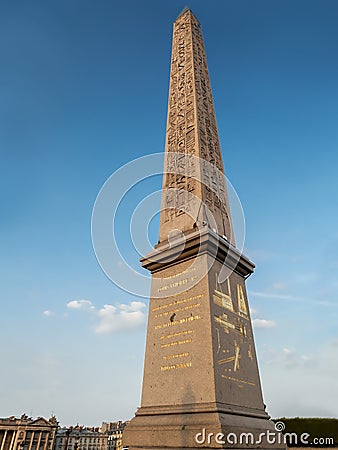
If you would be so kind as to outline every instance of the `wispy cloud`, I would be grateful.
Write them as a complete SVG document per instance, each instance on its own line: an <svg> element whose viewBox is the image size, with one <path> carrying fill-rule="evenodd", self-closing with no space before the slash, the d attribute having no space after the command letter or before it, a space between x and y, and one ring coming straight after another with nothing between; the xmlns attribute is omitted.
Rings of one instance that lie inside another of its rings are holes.
<svg viewBox="0 0 338 450"><path fill-rule="evenodd" d="M277 283L273 284L272 288L275 290L280 291L284 291L288 288L287 284L279 282L280 283Z"/></svg>
<svg viewBox="0 0 338 450"><path fill-rule="evenodd" d="M50 317L54 315L54 314L53 312L49 310L46 310L42 312L43 316L48 317Z"/></svg>
<svg viewBox="0 0 338 450"><path fill-rule="evenodd" d="M323 300L320 300L316 302L318 305L331 307L334 306L332 307L336 307L338 306L338 302L335 302Z"/></svg>
<svg viewBox="0 0 338 450"><path fill-rule="evenodd" d="M271 292L264 292L250 291L250 296L255 297L268 298L272 298L284 300L288 300L305 301L305 299L304 298L292 295L275 293Z"/></svg>
<svg viewBox="0 0 338 450"><path fill-rule="evenodd" d="M278 365L279 364L283 366L287 369L292 369L298 367L302 367L310 365L313 365L314 359L312 355L302 354L293 348L285 347L281 349L275 349L266 347L264 351L263 362L266 364Z"/></svg>
<svg viewBox="0 0 338 450"><path fill-rule="evenodd" d="M252 307L250 307L250 311L251 317L255 316L257 313L256 309Z"/></svg>
<svg viewBox="0 0 338 450"><path fill-rule="evenodd" d="M276 327L276 322L272 320L260 319L257 318L252 321L252 322L255 329L270 329Z"/></svg>
<svg viewBox="0 0 338 450"><path fill-rule="evenodd" d="M288 294L282 294L274 292L265 291L261 292L257 291L250 291L249 293L250 297L264 298L271 299L276 299L297 302L306 302L307 304L311 304L323 306L328 307L338 307L338 302L334 302L325 300L314 299L302 297L296 295Z"/></svg>
<svg viewBox="0 0 338 450"><path fill-rule="evenodd" d="M296 350L288 348L283 348L280 358L280 362L287 368L292 369L296 367L305 366L309 365L313 360L313 357L309 355L305 354L299 354Z"/></svg>

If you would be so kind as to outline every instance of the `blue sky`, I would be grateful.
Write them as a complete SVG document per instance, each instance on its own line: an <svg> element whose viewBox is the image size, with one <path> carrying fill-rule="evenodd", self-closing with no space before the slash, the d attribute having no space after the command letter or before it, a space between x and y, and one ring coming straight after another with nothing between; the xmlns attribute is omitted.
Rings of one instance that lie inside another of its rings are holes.
<svg viewBox="0 0 338 450"><path fill-rule="evenodd" d="M112 173L129 161L164 149L172 23L185 4L180 1L61 1L50 3L40 1L3 3L0 8L0 51L2 66L0 73L1 251L1 299L0 332L2 360L0 375L0 417L21 413L48 416L53 411L62 423L99 424L101 420L129 419L140 404L147 302L118 289L102 272L92 249L90 229L92 208L101 186ZM202 24L226 172L242 201L247 227L245 252L258 266L247 284L255 326L255 336L265 398L271 416L337 416L338 306L337 122L338 118L338 5L335 0L257 1L191 0L190 6ZM125 214L115 229L128 263L137 267L137 255L129 248ZM161 177L155 177L126 199L127 210L137 199L161 186ZM156 234L156 220L149 231L154 242Z"/></svg>

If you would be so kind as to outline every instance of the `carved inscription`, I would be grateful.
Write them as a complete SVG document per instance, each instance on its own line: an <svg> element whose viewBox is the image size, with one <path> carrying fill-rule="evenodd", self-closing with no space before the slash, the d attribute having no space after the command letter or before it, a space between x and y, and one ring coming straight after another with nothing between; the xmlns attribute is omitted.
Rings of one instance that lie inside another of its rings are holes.
<svg viewBox="0 0 338 450"><path fill-rule="evenodd" d="M192 343L192 339L186 339L184 340L176 341L164 344L161 344L161 348L165 348L172 347L178 345L180 345Z"/></svg>
<svg viewBox="0 0 338 450"><path fill-rule="evenodd" d="M192 363L191 362L187 362L185 363L179 363L173 364L169 366L161 366L161 372L176 369L183 369L192 367Z"/></svg>
<svg viewBox="0 0 338 450"><path fill-rule="evenodd" d="M162 292L170 290L173 291L176 287L186 286L188 290L188 284L194 282L197 278L197 276L192 274L196 269L196 267L191 267L185 271L163 279L156 279L156 282L162 286L157 288L157 292ZM167 283L162 283L162 280ZM182 275L185 275L183 279Z"/></svg>
<svg viewBox="0 0 338 450"><path fill-rule="evenodd" d="M159 369L163 373L174 370L187 369L192 367L192 356L189 349L194 339L194 330L191 325L202 318L200 311L201 305L201 300L206 294L198 294L194 293L189 289L182 293L176 293L175 288L187 282L195 279L196 267L190 267L187 269L166 277L156 278L159 285L158 291L164 291L168 290L172 294L159 300L160 304L156 304L152 309L154 321L154 330L158 337L159 347L162 353L161 358L163 362Z"/></svg>
<svg viewBox="0 0 338 450"><path fill-rule="evenodd" d="M175 354L171 355L163 356L163 359L168 360L172 359L185 357L189 356L189 352L185 352L183 353Z"/></svg>

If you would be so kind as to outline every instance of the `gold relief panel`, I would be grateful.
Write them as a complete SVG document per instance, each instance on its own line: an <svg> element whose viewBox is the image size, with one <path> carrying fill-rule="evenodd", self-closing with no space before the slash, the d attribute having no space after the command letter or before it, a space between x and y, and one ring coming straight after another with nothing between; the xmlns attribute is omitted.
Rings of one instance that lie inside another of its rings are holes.
<svg viewBox="0 0 338 450"><path fill-rule="evenodd" d="M233 312L234 312L234 307L231 296L230 277L228 277L226 281L226 285L225 290L218 281L218 273L216 273L216 288L213 295L213 299L214 303L221 307L225 308Z"/></svg>
<svg viewBox="0 0 338 450"><path fill-rule="evenodd" d="M213 298L214 303L221 307L228 309L233 312L234 310L232 301L231 297L227 295L222 293L223 292L217 291L215 289L214 293Z"/></svg>
<svg viewBox="0 0 338 450"><path fill-rule="evenodd" d="M237 342L238 341L234 341L233 350L232 354L225 358L221 359L217 361L219 365L227 364L231 364L231 371L235 372L239 370L240 368L240 361L241 357L240 348ZM227 352L230 353L229 349Z"/></svg>
<svg viewBox="0 0 338 450"><path fill-rule="evenodd" d="M244 294L243 288L241 284L237 284L237 291L238 305L238 309L239 313L243 314L243 315L247 316L248 314L245 297Z"/></svg>
<svg viewBox="0 0 338 450"><path fill-rule="evenodd" d="M235 325L228 321L228 315L226 315L225 313L219 316L214 316L214 319L216 323L218 323L227 334L232 330L235 330Z"/></svg>

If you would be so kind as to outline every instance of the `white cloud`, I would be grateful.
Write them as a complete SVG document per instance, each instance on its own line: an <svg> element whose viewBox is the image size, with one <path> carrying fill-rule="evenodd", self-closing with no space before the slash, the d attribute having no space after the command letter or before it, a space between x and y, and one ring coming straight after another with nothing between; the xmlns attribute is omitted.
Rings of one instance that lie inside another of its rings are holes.
<svg viewBox="0 0 338 450"><path fill-rule="evenodd" d="M274 320L259 319L255 319L252 321L254 328L259 329L268 329L276 327L276 322L272 321Z"/></svg>
<svg viewBox="0 0 338 450"><path fill-rule="evenodd" d="M97 323L93 326L93 330L99 334L107 334L125 330L135 329L144 326L146 322L146 316L143 310L147 306L143 303L138 301L134 301L128 304L119 304L117 305L105 304L102 308L98 309L88 300L74 300L67 303L66 307L75 310L83 310L90 314Z"/></svg>
<svg viewBox="0 0 338 450"><path fill-rule="evenodd" d="M141 310L147 305L141 302L132 302L128 305L124 304L119 305L116 307L112 305L105 305L99 310L97 312L99 319L99 323L94 327L95 333L113 333L113 332L131 329L142 327L146 321L145 313Z"/></svg>
<svg viewBox="0 0 338 450"><path fill-rule="evenodd" d="M130 311L137 311L142 310L146 305L142 302L134 301L129 304L130 305L125 304L121 304L118 306L121 310Z"/></svg>
<svg viewBox="0 0 338 450"><path fill-rule="evenodd" d="M95 309L95 307L93 306L91 301L87 300L74 300L67 303L67 308L74 309Z"/></svg>
<svg viewBox="0 0 338 450"><path fill-rule="evenodd" d="M51 317L53 314L53 312L49 310L44 310L42 314L46 317Z"/></svg>

